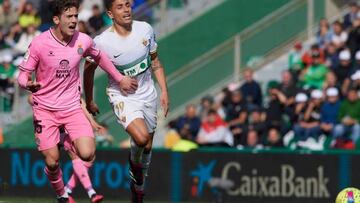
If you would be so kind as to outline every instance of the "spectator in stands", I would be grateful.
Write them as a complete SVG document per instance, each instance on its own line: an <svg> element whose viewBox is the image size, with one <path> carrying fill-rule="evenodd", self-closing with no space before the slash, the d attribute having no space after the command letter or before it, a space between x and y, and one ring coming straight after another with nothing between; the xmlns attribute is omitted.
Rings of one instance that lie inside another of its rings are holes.
<svg viewBox="0 0 360 203"><path fill-rule="evenodd" d="M347 47L350 49L351 53L352 59L354 59L355 54L360 48L360 19L357 19L353 21L353 25L350 29L349 36L346 43Z"/></svg>
<svg viewBox="0 0 360 203"><path fill-rule="evenodd" d="M21 0L20 3L21 4L19 8L15 10L15 9L12 8L11 1L9 0L3 0L2 4L0 6L0 27L1 27L3 32L5 33L9 32L10 29L13 24L17 22L21 12L22 8L22 4L23 4L27 1L25 0Z"/></svg>
<svg viewBox="0 0 360 203"><path fill-rule="evenodd" d="M269 101L266 108L265 113L265 121L268 129L269 128L277 128L282 130L282 133L286 133L287 129L283 128L286 125L283 125L283 119L284 107L287 101L286 96L279 90L279 86L278 82L274 81L270 81L268 85Z"/></svg>
<svg viewBox="0 0 360 203"><path fill-rule="evenodd" d="M328 67L332 70L334 70L338 65L340 63L339 59L339 55L336 47L333 43L329 43L326 47L325 53L326 57L326 60L325 65Z"/></svg>
<svg viewBox="0 0 360 203"><path fill-rule="evenodd" d="M285 105L288 106L290 106L294 104L295 100L295 96L296 94L299 90L296 86L296 80L295 80L290 72L291 71L286 70L281 73L281 82L279 88L279 89L286 97L286 101Z"/></svg>
<svg viewBox="0 0 360 203"><path fill-rule="evenodd" d="M344 28L347 29L348 29L352 26L354 21L360 17L359 8L358 4L356 3L358 2L352 2L349 4L350 8L350 12L344 16L344 21L343 19L344 24Z"/></svg>
<svg viewBox="0 0 360 203"><path fill-rule="evenodd" d="M0 31L0 52L8 47L6 41L5 35L1 29Z"/></svg>
<svg viewBox="0 0 360 203"><path fill-rule="evenodd" d="M312 55L312 65L304 70L302 74L301 81L303 84L303 88L308 89L313 89L311 88L318 89L322 89L326 76L328 69L325 65L321 63L320 53L313 50Z"/></svg>
<svg viewBox="0 0 360 203"><path fill-rule="evenodd" d="M99 5L95 4L92 8L92 17L90 17L89 22L90 27L91 27L92 32L97 32L104 26L104 22L102 17L102 13L100 9Z"/></svg>
<svg viewBox="0 0 360 203"><path fill-rule="evenodd" d="M301 127L301 123L305 121L304 116L307 107L307 103L308 97L305 93L298 93L295 98L296 105L294 111L293 126L294 124L293 130L297 139L302 139L304 140L303 136L305 135L301 134L304 132L302 125Z"/></svg>
<svg viewBox="0 0 360 203"><path fill-rule="evenodd" d="M303 63L301 58L303 54L303 51L301 42L295 42L293 50L289 53L288 60L288 66L290 70L293 74L298 74L299 72L303 67Z"/></svg>
<svg viewBox="0 0 360 203"><path fill-rule="evenodd" d="M267 133L267 126L265 121L264 120L264 115L260 108L254 108L251 113L248 119L248 123L247 128L248 133L253 130L257 132L257 134L261 140L265 140L264 139Z"/></svg>
<svg viewBox="0 0 360 203"><path fill-rule="evenodd" d="M281 134L280 133L276 128L272 128L270 129L269 130L265 142L265 146L268 148L280 148L284 147L284 146Z"/></svg>
<svg viewBox="0 0 360 203"><path fill-rule="evenodd" d="M257 132L258 131L252 130L250 130L247 134L246 144L246 148L256 149L260 149L264 147L263 146L260 141L259 136ZM243 147L239 147L237 148L241 148Z"/></svg>
<svg viewBox="0 0 360 203"><path fill-rule="evenodd" d="M355 56L355 60L353 70L355 71L360 70L360 50L356 52Z"/></svg>
<svg viewBox="0 0 360 203"><path fill-rule="evenodd" d="M214 98L213 100L212 96L208 95L204 97L203 97L200 102L199 110L199 114L198 114L201 119L202 120L207 117L208 113L210 109L213 109L214 105Z"/></svg>
<svg viewBox="0 0 360 203"><path fill-rule="evenodd" d="M343 94L341 92L341 85L337 82L337 78L334 72L333 71L329 71L326 76L326 79L324 83L323 89L326 90L329 88L335 88L337 89L339 93L339 96L341 99Z"/></svg>
<svg viewBox="0 0 360 203"><path fill-rule="evenodd" d="M17 73L17 69L13 63L12 64L12 59L13 59L12 55L8 53L2 57L2 62L0 66L0 87L3 92L8 96L10 102L10 106L12 106L14 94L15 92L14 86L16 83Z"/></svg>
<svg viewBox="0 0 360 203"><path fill-rule="evenodd" d="M320 111L322 103L323 96L323 92L320 90L313 90L311 93L311 99L308 104L307 106L302 120L296 125L294 127L295 136L296 136L301 140L307 140L308 138L312 138L317 139L321 132L320 125Z"/></svg>
<svg viewBox="0 0 360 203"><path fill-rule="evenodd" d="M262 93L260 85L253 79L253 71L250 69L246 69L243 74L245 82L244 83L240 88L242 95L245 100L250 108L257 107L261 107L262 105Z"/></svg>
<svg viewBox="0 0 360 203"><path fill-rule="evenodd" d="M333 87L331 87L326 90L326 100L322 106L321 105L320 116L320 125L322 132L326 134L327 135L333 135L333 130L337 123L340 106L339 93L338 89Z"/></svg>
<svg viewBox="0 0 360 203"><path fill-rule="evenodd" d="M341 89L342 94L346 95L346 93L350 84L350 77L353 73L354 72L352 68L351 59L351 55L349 50L342 50L339 55L340 63L337 68L335 68L334 72L337 78L337 82Z"/></svg>
<svg viewBox="0 0 360 203"><path fill-rule="evenodd" d="M235 145L240 144L244 144L245 140L245 131L244 131L246 124L248 111L246 106L246 102L242 99L241 91L236 90L231 93L231 99L230 103L226 106L224 107L226 114L226 120L232 133L234 136Z"/></svg>
<svg viewBox="0 0 360 203"><path fill-rule="evenodd" d="M201 126L200 130L196 138L196 142L201 145L204 146L233 146L234 144L234 140L233 136L230 131L227 127L226 122L217 114L216 110L210 110L207 116L202 123Z"/></svg>
<svg viewBox="0 0 360 203"><path fill-rule="evenodd" d="M78 24L78 28L79 32L86 33L84 34L90 35L90 32L85 21L79 21Z"/></svg>
<svg viewBox="0 0 360 203"><path fill-rule="evenodd" d="M27 51L30 44L33 38L40 34L40 31L36 30L36 29L35 25L29 25L26 29L26 31L22 33L19 40L16 44L14 48L14 53L17 55L23 55Z"/></svg>
<svg viewBox="0 0 360 203"><path fill-rule="evenodd" d="M346 31L344 31L342 23L339 21L335 21L332 26L333 28L333 32L331 38L332 44L333 42L337 49L339 49L343 48L348 38L348 35Z"/></svg>
<svg viewBox="0 0 360 203"><path fill-rule="evenodd" d="M303 54L302 59L304 66L302 67L307 68L309 65L310 67L313 63L313 57L311 56L315 55L313 54L318 55L318 63L324 64L325 62L325 54L323 50L316 44L313 44L310 49Z"/></svg>
<svg viewBox="0 0 360 203"><path fill-rule="evenodd" d="M6 39L5 39L8 46L12 48L15 47L16 43L18 43L23 32L22 33L22 29L19 23L15 23L11 28L10 31L6 37Z"/></svg>
<svg viewBox="0 0 360 203"><path fill-rule="evenodd" d="M201 122L200 118L197 116L196 111L196 106L192 104L186 106L186 110L185 115L181 116L178 120L176 126L176 128L182 139L193 140L194 140L200 128Z"/></svg>
<svg viewBox="0 0 360 203"><path fill-rule="evenodd" d="M31 2L26 2L21 13L19 17L19 23L22 28L26 28L31 25L33 25L37 27L41 24L41 20Z"/></svg>
<svg viewBox="0 0 360 203"><path fill-rule="evenodd" d="M323 19L320 23L319 30L317 34L316 35L316 43L318 44L320 48L325 48L331 41L331 32L329 24L327 21L327 20ZM323 21L325 20L325 22Z"/></svg>
<svg viewBox="0 0 360 203"><path fill-rule="evenodd" d="M360 94L359 95L360 91L360 70L357 70L351 77L351 81L350 88L357 90L359 96Z"/></svg>
<svg viewBox="0 0 360 203"><path fill-rule="evenodd" d="M360 101L358 98L357 91L354 89L350 89L347 95L347 99L342 102L340 107L339 116L338 118L340 123L335 126L334 133L334 138L347 139L349 134L352 136L350 137L353 142L357 141L360 135L360 124L359 126L360 118Z"/></svg>

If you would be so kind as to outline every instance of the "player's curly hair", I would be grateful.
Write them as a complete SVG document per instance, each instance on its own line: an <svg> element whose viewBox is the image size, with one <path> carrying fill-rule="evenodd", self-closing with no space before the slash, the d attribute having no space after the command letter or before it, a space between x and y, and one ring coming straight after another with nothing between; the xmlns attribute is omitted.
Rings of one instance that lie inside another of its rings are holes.
<svg viewBox="0 0 360 203"><path fill-rule="evenodd" d="M80 5L79 1L77 0L54 0L51 5L51 9L53 17L54 16L60 16L62 13L63 12L70 8L74 7L78 9Z"/></svg>
<svg viewBox="0 0 360 203"><path fill-rule="evenodd" d="M110 10L112 6L112 5L115 0L104 0L104 5L107 10Z"/></svg>

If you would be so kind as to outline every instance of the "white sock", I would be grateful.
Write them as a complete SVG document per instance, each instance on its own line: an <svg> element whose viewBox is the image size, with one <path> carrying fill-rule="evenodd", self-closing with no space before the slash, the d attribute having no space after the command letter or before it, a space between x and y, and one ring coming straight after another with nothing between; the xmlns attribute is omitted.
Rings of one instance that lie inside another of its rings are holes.
<svg viewBox="0 0 360 203"><path fill-rule="evenodd" d="M65 192L69 194L71 194L72 193L72 189L68 188L70 187L65 186Z"/></svg>
<svg viewBox="0 0 360 203"><path fill-rule="evenodd" d="M143 153L141 162L143 166L143 168L144 178L148 176L148 172L151 160L152 151L151 153L151 151L148 153Z"/></svg>
<svg viewBox="0 0 360 203"><path fill-rule="evenodd" d="M95 190L91 188L91 190L90 188L87 192L90 199L94 194L96 194Z"/></svg>
<svg viewBox="0 0 360 203"><path fill-rule="evenodd" d="M58 200L60 198L68 198L69 197L67 192L65 191L63 195L59 196L57 196Z"/></svg>
<svg viewBox="0 0 360 203"><path fill-rule="evenodd" d="M138 164L142 161L141 160L143 154L144 148L140 147L138 147L133 139L131 137L131 153L130 158L133 163Z"/></svg>

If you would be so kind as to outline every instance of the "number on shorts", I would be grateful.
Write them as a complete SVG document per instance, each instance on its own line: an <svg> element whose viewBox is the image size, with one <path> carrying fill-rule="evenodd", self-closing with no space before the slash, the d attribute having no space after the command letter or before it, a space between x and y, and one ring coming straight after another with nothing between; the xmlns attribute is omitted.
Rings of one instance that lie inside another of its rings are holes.
<svg viewBox="0 0 360 203"><path fill-rule="evenodd" d="M33 121L34 127L34 132L39 134L42 133L42 129L41 120L35 120Z"/></svg>
<svg viewBox="0 0 360 203"><path fill-rule="evenodd" d="M118 111L123 112L124 106L124 102L120 102L116 104L115 107L116 109L117 107Z"/></svg>

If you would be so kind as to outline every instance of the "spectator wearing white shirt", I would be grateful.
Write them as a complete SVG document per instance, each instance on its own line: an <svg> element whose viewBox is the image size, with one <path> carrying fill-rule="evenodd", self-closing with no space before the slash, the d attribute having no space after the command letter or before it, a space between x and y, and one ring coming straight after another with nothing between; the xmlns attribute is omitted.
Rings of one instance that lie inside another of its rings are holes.
<svg viewBox="0 0 360 203"><path fill-rule="evenodd" d="M338 21L335 21L332 26L333 27L333 31L331 39L332 42L332 44L333 42L337 49L342 48L346 42L348 38L348 36L347 32L344 31L342 23Z"/></svg>

